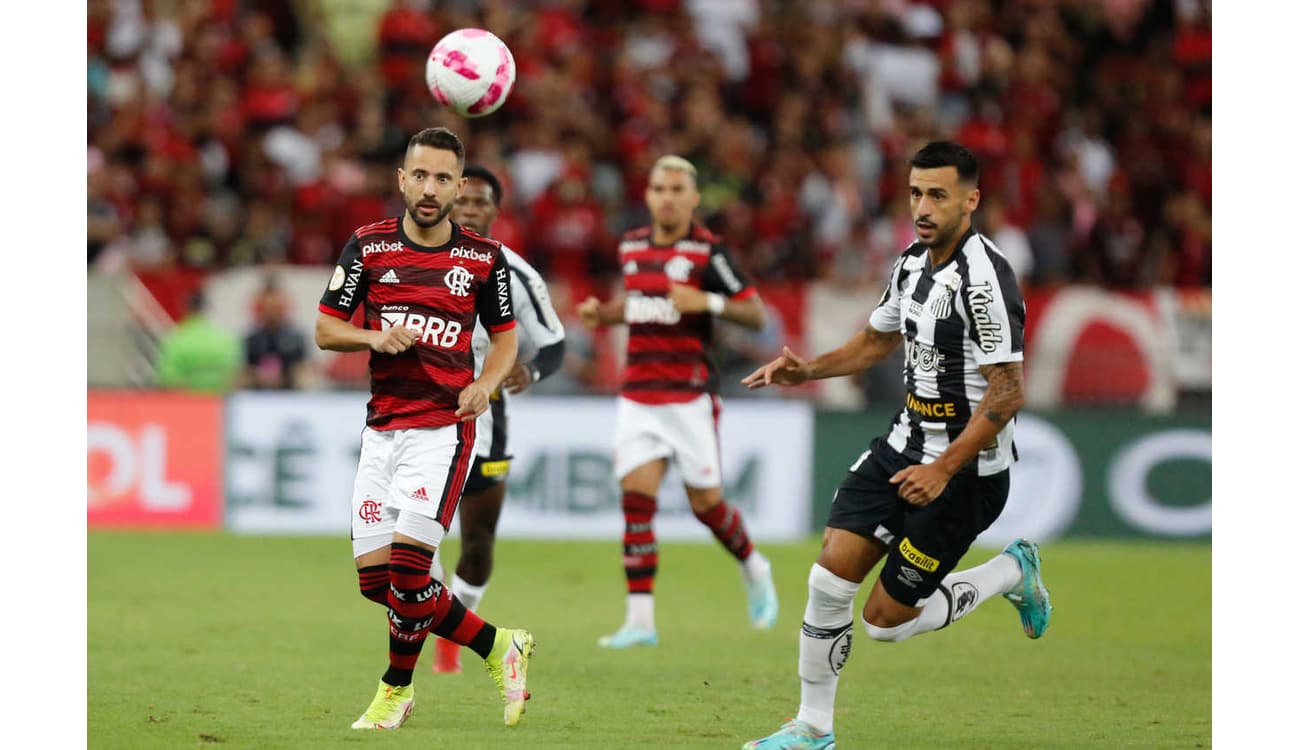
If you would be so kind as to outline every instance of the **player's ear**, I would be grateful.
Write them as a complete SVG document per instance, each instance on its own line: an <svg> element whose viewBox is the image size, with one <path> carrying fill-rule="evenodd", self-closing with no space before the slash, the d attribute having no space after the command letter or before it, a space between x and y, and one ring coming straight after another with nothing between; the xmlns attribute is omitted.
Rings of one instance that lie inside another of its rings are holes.
<svg viewBox="0 0 1300 750"><path fill-rule="evenodd" d="M979 206L981 195L979 188L974 188L968 193L967 200L967 214L973 214Z"/></svg>
<svg viewBox="0 0 1300 750"><path fill-rule="evenodd" d="M405 178L404 171L400 166L397 170L398 183L399 191L404 193L404 184Z"/></svg>

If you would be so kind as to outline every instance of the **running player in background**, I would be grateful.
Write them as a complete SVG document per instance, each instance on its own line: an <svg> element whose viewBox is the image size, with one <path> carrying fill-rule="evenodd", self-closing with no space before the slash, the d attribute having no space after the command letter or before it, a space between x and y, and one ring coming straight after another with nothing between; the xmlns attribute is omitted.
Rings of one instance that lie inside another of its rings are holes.
<svg viewBox="0 0 1300 750"><path fill-rule="evenodd" d="M508 268L498 243L464 232L447 218L463 184L464 147L456 135L445 128L428 128L411 137L397 181L406 205L405 214L356 229L345 246L319 306L315 336L319 348L336 351L370 351L371 392L352 501L352 545L362 595L388 609L389 666L368 709L351 725L355 729L399 729L414 703L413 671L429 631L471 648L482 657L505 702L505 724L516 725L525 709L527 667L535 642L529 631L499 629L479 618L429 573L433 559L452 519L472 463L476 418L488 409L490 396L514 366L517 347ZM477 320L488 328L491 345L477 379L470 339ZM363 328L349 323L358 306L364 309Z"/></svg>
<svg viewBox="0 0 1300 750"><path fill-rule="evenodd" d="M799 641L801 700L798 715L770 736L744 744L745 750L821 750L834 747L833 714L838 677L849 655L853 629L852 604L862 582L882 557L886 560L861 612L868 637L891 643L954 624L992 596L1001 594L1017 608L1024 633L1038 639L1047 628L1052 608L1041 578L1038 546L1020 538L982 566L952 572L978 535L997 519L1008 497L1010 466L1014 459L1014 416L1024 401L1022 380L1025 306L1011 265L989 240L972 228L971 216L979 204L978 165L971 152L958 144L934 141L912 157L909 184L917 240L902 253L866 329L835 350L806 362L788 350L741 381L752 389L772 384L793 386L815 379L855 374L878 363L901 343L905 345L905 403L886 434L875 439L850 468L833 501L819 557L809 573L809 594Z"/></svg>
<svg viewBox="0 0 1300 750"><path fill-rule="evenodd" d="M478 609L492 571L495 534L503 503L511 456L507 452L507 393L516 395L560 369L565 349L564 328L552 305L547 285L538 272L514 251L502 244L500 248L510 272L511 290L521 352L536 350L529 362L518 361L502 383L502 388L492 394L489 408L477 421L476 455L458 508L462 550L450 583L453 594L472 612ZM466 183L450 214L452 221L469 231L488 238L503 198L501 185L494 173L478 165L466 165L463 174ZM436 639L433 672L461 672L459 643L446 638ZM481 320L474 330L472 344L476 363L482 364L491 336ZM435 579L446 580L438 554L432 571Z"/></svg>
<svg viewBox="0 0 1300 750"><path fill-rule="evenodd" d="M755 288L749 284L717 237L691 219L699 201L695 167L682 157L669 155L658 159L651 170L645 196L653 224L627 232L618 248L626 296L603 303L591 296L576 308L583 324L589 328L624 323L629 325L626 366L617 407L614 469L620 481L625 524L623 563L627 587L625 622L619 630L598 640L601 647L616 648L658 644L652 589L659 555L652 525L658 491L670 459L677 463L693 513L739 562L747 592L749 616L753 627L767 629L775 623L778 607L769 561L753 547L739 511L723 499L717 421L720 410L717 372L706 354L715 315L756 330L764 325L764 309Z"/></svg>

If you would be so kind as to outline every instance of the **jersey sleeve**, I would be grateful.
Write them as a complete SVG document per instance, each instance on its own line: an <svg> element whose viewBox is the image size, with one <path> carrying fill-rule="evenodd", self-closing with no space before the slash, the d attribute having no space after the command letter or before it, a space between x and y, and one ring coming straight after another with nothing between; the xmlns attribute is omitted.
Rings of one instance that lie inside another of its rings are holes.
<svg viewBox="0 0 1300 750"><path fill-rule="evenodd" d="M1023 361L1024 335L1026 308L1014 273L1009 262L999 254L987 251L972 257L970 264L970 282L962 292L962 303L969 323L967 333L974 346L974 361L978 365Z"/></svg>
<svg viewBox="0 0 1300 750"><path fill-rule="evenodd" d="M343 320L350 320L366 295L367 283L363 269L363 261L359 241L354 233L344 247L325 291L318 306L319 311Z"/></svg>
<svg viewBox="0 0 1300 750"><path fill-rule="evenodd" d="M716 243L711 246L709 261L700 286L704 291L720 293L729 298L744 299L754 295L758 292L752 285L746 275L742 272L729 251L725 246Z"/></svg>
<svg viewBox="0 0 1300 750"><path fill-rule="evenodd" d="M521 261L509 260L512 282L512 298L514 302L516 319L526 335L539 349L563 340L565 335L564 327L552 304L547 285L540 275L529 265Z"/></svg>
<svg viewBox="0 0 1300 750"><path fill-rule="evenodd" d="M486 281L479 291L476 302L478 318L489 332L496 333L514 328L516 324L512 302L510 271L504 253L497 251L494 263Z"/></svg>
<svg viewBox="0 0 1300 750"><path fill-rule="evenodd" d="M877 304L869 319L871 328L881 332L898 332L902 330L901 307L899 303L899 288L904 256L896 261L891 272L889 280Z"/></svg>

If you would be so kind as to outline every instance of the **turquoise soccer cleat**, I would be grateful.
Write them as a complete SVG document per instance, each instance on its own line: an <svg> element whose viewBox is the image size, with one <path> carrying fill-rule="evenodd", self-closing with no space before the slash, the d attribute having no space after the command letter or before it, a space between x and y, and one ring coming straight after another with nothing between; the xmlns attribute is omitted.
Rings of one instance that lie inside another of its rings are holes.
<svg viewBox="0 0 1300 750"><path fill-rule="evenodd" d="M768 572L756 581L746 581L746 589L748 601L748 612L752 628L764 630L771 629L775 624L778 612L778 600L771 573L770 568Z"/></svg>
<svg viewBox="0 0 1300 750"><path fill-rule="evenodd" d="M749 741L742 746L742 750L834 750L836 746L835 738L833 732L818 734L808 723L795 719L790 719L775 733L763 738Z"/></svg>
<svg viewBox="0 0 1300 750"><path fill-rule="evenodd" d="M1049 593L1042 580L1040 559L1038 545L1023 539L1017 539L1002 551L1016 560L1021 568L1021 583L1016 589L1003 595L1018 611L1025 634L1032 639L1041 637L1048 626L1053 609L1049 599Z"/></svg>
<svg viewBox="0 0 1300 750"><path fill-rule="evenodd" d="M600 637L597 644L602 648L623 649L639 646L658 646L657 632L653 629L626 624L613 634Z"/></svg>

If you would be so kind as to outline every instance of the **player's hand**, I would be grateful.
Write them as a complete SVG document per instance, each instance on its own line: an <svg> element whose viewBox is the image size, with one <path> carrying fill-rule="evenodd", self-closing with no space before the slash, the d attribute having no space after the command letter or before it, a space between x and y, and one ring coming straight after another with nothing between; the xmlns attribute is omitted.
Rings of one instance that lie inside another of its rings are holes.
<svg viewBox="0 0 1300 750"><path fill-rule="evenodd" d="M807 381L811 375L811 369L807 362L796 355L787 347L783 347L783 354L756 370L740 382L752 390L771 384L790 386L799 385Z"/></svg>
<svg viewBox="0 0 1300 750"><path fill-rule="evenodd" d="M600 302L596 297L591 296L586 299L577 305L576 309L581 323L589 329L594 330L599 327L600 323L599 314L599 308Z"/></svg>
<svg viewBox="0 0 1300 750"><path fill-rule="evenodd" d="M911 465L894 474L889 481L893 484L899 485L898 494L906 501L917 506L928 505L942 494L952 476L936 463Z"/></svg>
<svg viewBox="0 0 1300 750"><path fill-rule="evenodd" d="M377 332L370 342L370 347L373 351L385 354L398 354L407 350L418 340L421 334L417 331L403 326L394 326L385 330Z"/></svg>
<svg viewBox="0 0 1300 750"><path fill-rule="evenodd" d="M684 284L673 282L669 286L668 298L680 314L688 314L706 312L708 300L707 293L700 289Z"/></svg>
<svg viewBox="0 0 1300 750"><path fill-rule="evenodd" d="M517 394L526 390L533 382L533 372L531 368L521 363L516 363L512 370L502 382L502 386L511 394Z"/></svg>
<svg viewBox="0 0 1300 750"><path fill-rule="evenodd" d="M476 380L465 387L460 393L458 399L459 409L454 413L462 421L471 421L485 412L489 408L490 391Z"/></svg>

